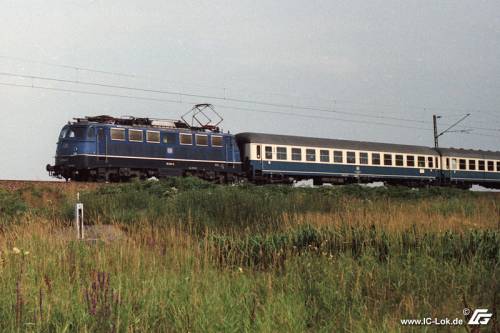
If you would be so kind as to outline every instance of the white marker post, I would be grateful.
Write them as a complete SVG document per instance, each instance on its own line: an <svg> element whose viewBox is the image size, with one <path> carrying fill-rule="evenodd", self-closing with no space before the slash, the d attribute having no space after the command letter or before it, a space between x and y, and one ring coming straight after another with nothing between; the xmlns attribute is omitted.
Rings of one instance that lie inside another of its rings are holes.
<svg viewBox="0 0 500 333"><path fill-rule="evenodd" d="M84 239L84 222L83 207L83 203L81 203L77 202L75 206L75 225L77 233L77 239ZM77 201L79 201L79 193L77 193Z"/></svg>

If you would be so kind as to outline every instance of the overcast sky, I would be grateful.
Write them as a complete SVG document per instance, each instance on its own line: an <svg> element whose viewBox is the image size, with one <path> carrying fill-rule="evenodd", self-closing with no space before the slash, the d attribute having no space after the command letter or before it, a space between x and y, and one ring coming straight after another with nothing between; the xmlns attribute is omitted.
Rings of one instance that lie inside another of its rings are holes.
<svg viewBox="0 0 500 333"><path fill-rule="evenodd" d="M45 164L52 163L59 129L72 117L103 114L177 118L195 103L212 102L224 117L224 129L233 133L249 131L424 145L432 146L432 113L441 114L440 129L452 123L468 112L473 113L460 128L474 128L471 134L450 133L442 137L440 144L446 146L500 150L500 118L500 1L353 1L129 1L74 0L58 1L2 0L0 7L0 83L92 92L102 94L143 97L139 99L0 85L0 179L47 179ZM224 100L144 92L9 76L5 73L162 90L191 94L295 105L289 108ZM132 75L128 76L99 73L74 67ZM337 112L325 112L299 108L304 106ZM302 114L296 117L267 111ZM391 118L418 120L414 121L397 121Z"/></svg>

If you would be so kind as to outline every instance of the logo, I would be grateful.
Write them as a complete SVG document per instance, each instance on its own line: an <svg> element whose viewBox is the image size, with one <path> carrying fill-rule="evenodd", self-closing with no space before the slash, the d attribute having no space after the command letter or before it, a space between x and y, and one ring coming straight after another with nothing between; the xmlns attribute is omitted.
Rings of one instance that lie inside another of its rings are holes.
<svg viewBox="0 0 500 333"><path fill-rule="evenodd" d="M489 321L492 316L492 313L488 313L488 309L476 309L472 315L468 323L468 325L484 325L488 324Z"/></svg>

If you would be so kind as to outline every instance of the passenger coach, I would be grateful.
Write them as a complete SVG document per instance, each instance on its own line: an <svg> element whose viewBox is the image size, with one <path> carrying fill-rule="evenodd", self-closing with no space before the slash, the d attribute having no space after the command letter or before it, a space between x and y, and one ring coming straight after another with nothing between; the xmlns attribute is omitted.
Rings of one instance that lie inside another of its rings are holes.
<svg viewBox="0 0 500 333"><path fill-rule="evenodd" d="M253 133L241 133L236 136L247 172L247 176L256 181L267 182L289 181L313 178L315 184L383 181L387 183L416 185L435 183L439 177L440 155L432 148L417 146L355 141Z"/></svg>
<svg viewBox="0 0 500 333"><path fill-rule="evenodd" d="M492 188L500 188L500 152L449 148L440 148L439 151L442 155L443 162L443 182L451 184L462 184L466 186L474 184L478 184Z"/></svg>

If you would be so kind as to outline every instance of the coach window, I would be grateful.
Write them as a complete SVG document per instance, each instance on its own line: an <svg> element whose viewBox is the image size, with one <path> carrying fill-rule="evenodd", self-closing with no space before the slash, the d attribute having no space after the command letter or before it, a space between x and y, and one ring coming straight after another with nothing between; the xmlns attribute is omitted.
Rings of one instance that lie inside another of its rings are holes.
<svg viewBox="0 0 500 333"><path fill-rule="evenodd" d="M111 134L111 139L114 140L125 141L125 129L121 128L111 128L110 132Z"/></svg>
<svg viewBox="0 0 500 333"><path fill-rule="evenodd" d="M271 160L273 157L272 147L270 146L265 146L265 158L269 160Z"/></svg>
<svg viewBox="0 0 500 333"><path fill-rule="evenodd" d="M433 157L428 157L427 159L428 163L428 167L431 168L433 168L434 167L433 162Z"/></svg>
<svg viewBox="0 0 500 333"><path fill-rule="evenodd" d="M343 163L343 152L341 151L334 151L333 153L334 159L334 163Z"/></svg>
<svg viewBox="0 0 500 333"><path fill-rule="evenodd" d="M360 164L364 164L364 165L368 164L368 153L364 152L360 152L359 155L360 160Z"/></svg>
<svg viewBox="0 0 500 333"><path fill-rule="evenodd" d="M488 161L487 163L488 171L494 171L494 162L492 161Z"/></svg>
<svg viewBox="0 0 500 333"><path fill-rule="evenodd" d="M171 144L175 143L175 133L163 133L163 143L167 144Z"/></svg>
<svg viewBox="0 0 500 333"><path fill-rule="evenodd" d="M261 157L261 145L257 145L256 148L256 155L257 159L259 159L260 161Z"/></svg>
<svg viewBox="0 0 500 333"><path fill-rule="evenodd" d="M146 134L146 138L147 142L152 143L160 143L160 132L158 131L147 131Z"/></svg>
<svg viewBox="0 0 500 333"><path fill-rule="evenodd" d="M407 166L410 167L414 167L415 165L415 157L412 155L407 155Z"/></svg>
<svg viewBox="0 0 500 333"><path fill-rule="evenodd" d="M179 140L181 145L192 145L192 134L180 133L179 136L180 140Z"/></svg>
<svg viewBox="0 0 500 333"><path fill-rule="evenodd" d="M452 158L451 161L451 170L456 170L457 168L457 160L456 158Z"/></svg>
<svg viewBox="0 0 500 333"><path fill-rule="evenodd" d="M212 147L222 147L223 145L223 137L221 136L213 136L212 134L211 139L211 143Z"/></svg>
<svg viewBox="0 0 500 333"><path fill-rule="evenodd" d="M404 166L404 159L403 155L401 155L397 154L396 156L395 154L395 165L398 166Z"/></svg>
<svg viewBox="0 0 500 333"><path fill-rule="evenodd" d="M287 148L285 147L277 147L277 159L280 160L287 160Z"/></svg>
<svg viewBox="0 0 500 333"><path fill-rule="evenodd" d="M384 154L384 165L389 166L393 165L392 164L392 154Z"/></svg>
<svg viewBox="0 0 500 333"><path fill-rule="evenodd" d="M500 172L500 161L498 161L497 160L496 165L497 172Z"/></svg>
<svg viewBox="0 0 500 333"><path fill-rule="evenodd" d="M462 170L466 170L466 160L464 159L459 159L459 169Z"/></svg>
<svg viewBox="0 0 500 333"><path fill-rule="evenodd" d="M198 134L194 137L196 137L196 145L199 146L208 146L208 136L206 135L198 135Z"/></svg>
<svg viewBox="0 0 500 333"><path fill-rule="evenodd" d="M380 165L380 154L378 153L372 153L372 164L375 165Z"/></svg>
<svg viewBox="0 0 500 333"><path fill-rule="evenodd" d="M483 171L485 170L485 161L483 160L479 160L478 163L478 170Z"/></svg>
<svg viewBox="0 0 500 333"><path fill-rule="evenodd" d="M306 161L316 161L316 150L314 149L306 149Z"/></svg>
<svg viewBox="0 0 500 333"><path fill-rule="evenodd" d="M356 156L355 152L349 151L347 153L346 159L347 163L352 164L356 164Z"/></svg>
<svg viewBox="0 0 500 333"><path fill-rule="evenodd" d="M301 148L292 148L291 152L292 156L292 160L297 161L301 161L302 159L302 153Z"/></svg>
<svg viewBox="0 0 500 333"><path fill-rule="evenodd" d="M418 167L421 168L425 168L426 164L425 166L425 157L421 156L418 156Z"/></svg>
<svg viewBox="0 0 500 333"><path fill-rule="evenodd" d="M323 162L329 162L330 158L329 160L330 155L329 157L329 151L327 150L320 150L320 161Z"/></svg>
<svg viewBox="0 0 500 333"><path fill-rule="evenodd" d="M471 159L472 160L467 161L469 162L469 170L476 170L476 161Z"/></svg>
<svg viewBox="0 0 500 333"><path fill-rule="evenodd" d="M143 142L143 131L141 130L137 130L129 129L128 133L129 139L129 141L134 142Z"/></svg>
<svg viewBox="0 0 500 333"><path fill-rule="evenodd" d="M450 162L449 158L446 158L445 162L446 164L446 169L450 169L450 163L448 162Z"/></svg>

